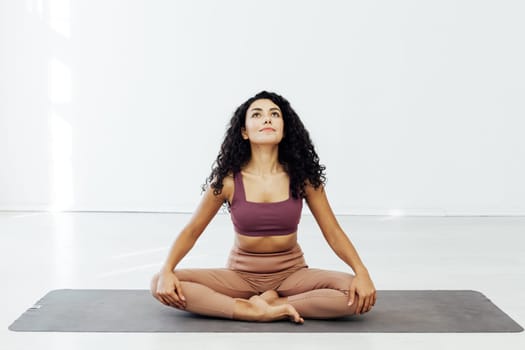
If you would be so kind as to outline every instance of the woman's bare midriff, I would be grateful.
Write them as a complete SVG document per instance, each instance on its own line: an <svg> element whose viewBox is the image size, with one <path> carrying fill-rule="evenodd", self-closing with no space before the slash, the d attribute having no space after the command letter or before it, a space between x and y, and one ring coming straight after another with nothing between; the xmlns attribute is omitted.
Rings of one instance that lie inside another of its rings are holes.
<svg viewBox="0 0 525 350"><path fill-rule="evenodd" d="M295 232L287 235L271 236L249 236L236 233L235 242L236 246L245 251L253 253L268 253L285 251L293 248L297 243L297 232Z"/></svg>

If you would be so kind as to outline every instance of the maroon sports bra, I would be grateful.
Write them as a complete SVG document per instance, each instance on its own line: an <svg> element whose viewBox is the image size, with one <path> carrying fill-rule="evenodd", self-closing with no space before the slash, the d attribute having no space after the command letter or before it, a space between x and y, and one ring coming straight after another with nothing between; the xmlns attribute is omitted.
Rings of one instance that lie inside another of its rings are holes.
<svg viewBox="0 0 525 350"><path fill-rule="evenodd" d="M289 190L289 198L283 201L275 202L247 202L242 177L241 172L234 174L234 183L235 185L233 197L230 209L232 222L236 232L243 235L252 236L262 236L285 235L296 232L300 219L302 207L302 198L295 199Z"/></svg>

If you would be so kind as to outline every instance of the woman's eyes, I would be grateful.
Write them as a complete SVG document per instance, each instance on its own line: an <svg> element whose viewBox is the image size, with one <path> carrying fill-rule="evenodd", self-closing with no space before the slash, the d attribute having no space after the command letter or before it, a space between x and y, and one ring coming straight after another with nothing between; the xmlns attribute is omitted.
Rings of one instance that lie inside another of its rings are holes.
<svg viewBox="0 0 525 350"><path fill-rule="evenodd" d="M256 117L257 118L261 116L261 114L259 113L255 113L251 116L254 117ZM273 111L272 116L279 117L280 117L279 113L275 112L274 113Z"/></svg>

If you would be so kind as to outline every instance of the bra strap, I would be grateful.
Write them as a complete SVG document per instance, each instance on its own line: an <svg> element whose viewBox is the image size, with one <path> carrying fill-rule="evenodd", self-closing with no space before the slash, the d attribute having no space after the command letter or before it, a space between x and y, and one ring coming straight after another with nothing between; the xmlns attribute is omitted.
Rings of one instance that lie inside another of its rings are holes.
<svg viewBox="0 0 525 350"><path fill-rule="evenodd" d="M235 184L233 200L238 201L245 202L245 197L244 186L242 180L242 174L239 172L234 174L234 186Z"/></svg>

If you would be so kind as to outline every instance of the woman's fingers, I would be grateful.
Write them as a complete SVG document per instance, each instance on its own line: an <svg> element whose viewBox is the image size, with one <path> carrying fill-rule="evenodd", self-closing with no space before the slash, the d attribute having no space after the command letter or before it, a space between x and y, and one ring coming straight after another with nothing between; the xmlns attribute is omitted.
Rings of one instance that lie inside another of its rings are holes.
<svg viewBox="0 0 525 350"><path fill-rule="evenodd" d="M178 282L176 284L176 290L175 288L176 295L181 302L184 306L184 308L186 304L186 300L184 295L183 294L181 284L182 283Z"/></svg>
<svg viewBox="0 0 525 350"><path fill-rule="evenodd" d="M364 304L363 312L365 313L369 311L370 311L371 307L372 299L372 295L371 295L367 297Z"/></svg>
<svg viewBox="0 0 525 350"><path fill-rule="evenodd" d="M356 294L356 289L354 285L352 284L349 289L349 301L348 306L352 306L355 302Z"/></svg>
<svg viewBox="0 0 525 350"><path fill-rule="evenodd" d="M172 292L173 293L168 293L162 296L168 301L168 303L169 305L175 307L179 305L180 303L176 295Z"/></svg>
<svg viewBox="0 0 525 350"><path fill-rule="evenodd" d="M374 291L373 293L366 297L365 298L364 306L363 307L363 311L364 313L368 312L374 307L376 299L376 292Z"/></svg>
<svg viewBox="0 0 525 350"><path fill-rule="evenodd" d="M186 306L185 296L182 293L181 283L173 273L164 273L156 275L152 282L152 291L155 298L165 305L175 307L183 310Z"/></svg>
<svg viewBox="0 0 525 350"><path fill-rule="evenodd" d="M358 305L357 305L355 313L359 315L370 311L373 307L374 306L376 297L374 291L374 293L367 295L359 295L359 293L357 293L358 299Z"/></svg>
<svg viewBox="0 0 525 350"><path fill-rule="evenodd" d="M167 306L170 306L169 302L164 298L158 294L155 294L155 298L163 304Z"/></svg>
<svg viewBox="0 0 525 350"><path fill-rule="evenodd" d="M365 297L361 299L363 300L363 301L360 312L362 314L367 312L368 308L368 303L369 297Z"/></svg>
<svg viewBox="0 0 525 350"><path fill-rule="evenodd" d="M180 309L184 309L185 307L185 302L182 301L177 294L175 290L167 294L166 297L169 301L171 306L172 306L176 307Z"/></svg>
<svg viewBox="0 0 525 350"><path fill-rule="evenodd" d="M374 292L371 296L370 300L369 311L374 307L376 300L376 292Z"/></svg>
<svg viewBox="0 0 525 350"><path fill-rule="evenodd" d="M175 292L175 290L171 291L161 291L157 292L155 296L159 301L165 305L175 307L180 309L184 309L185 307L185 302L181 300Z"/></svg>
<svg viewBox="0 0 525 350"><path fill-rule="evenodd" d="M359 314L361 314L363 311L363 307L365 300L365 298L364 298L359 295L358 300L358 304L356 309L356 313Z"/></svg>

